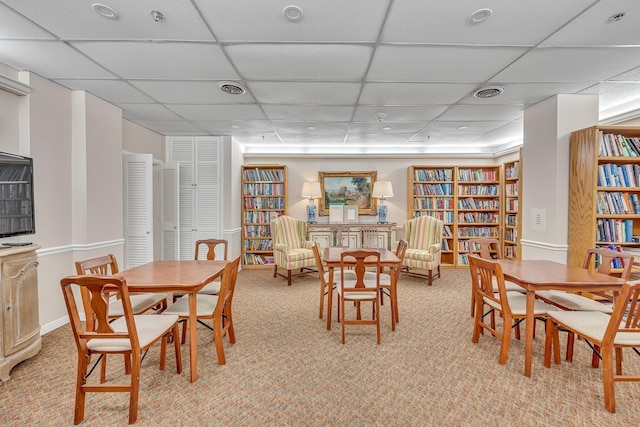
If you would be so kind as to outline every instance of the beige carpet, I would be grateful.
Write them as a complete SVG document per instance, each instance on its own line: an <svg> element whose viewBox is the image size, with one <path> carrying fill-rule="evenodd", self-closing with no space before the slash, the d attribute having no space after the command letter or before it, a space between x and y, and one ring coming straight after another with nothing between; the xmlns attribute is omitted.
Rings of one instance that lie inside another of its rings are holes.
<svg viewBox="0 0 640 427"><path fill-rule="evenodd" d="M296 278L288 288L284 278L271 278L271 270L240 271L234 304L237 344L225 343L227 365L218 366L210 332L199 326L198 381L190 384L188 346L182 346L185 372L176 376L173 352L169 351L167 371L158 371L158 348L149 353L143 364L138 425L313 426L354 426L569 425L609 426L614 425L638 425L640 409L640 383L620 383L616 385L617 413L612 415L604 409L601 370L590 368L590 352L584 343L576 343L575 361L546 369L542 363L544 328L539 324L534 349L532 378L523 376L523 342L513 341L507 365L498 365L499 340L485 335L478 344L471 344L472 320L469 315L469 271L445 269L431 288L415 277L402 276L399 287L400 324L391 333L388 303L383 308L382 345L376 345L373 326L348 327L346 345L341 344L339 323L327 332L325 321L318 318L319 283L313 275ZM12 369L11 379L0 387L1 425L72 425L73 418L76 354L70 328L63 327L44 336L42 353ZM128 394L89 394L83 426L127 425ZM110 358L108 378L122 378L122 361ZM627 370L639 372L640 358L627 352Z"/></svg>

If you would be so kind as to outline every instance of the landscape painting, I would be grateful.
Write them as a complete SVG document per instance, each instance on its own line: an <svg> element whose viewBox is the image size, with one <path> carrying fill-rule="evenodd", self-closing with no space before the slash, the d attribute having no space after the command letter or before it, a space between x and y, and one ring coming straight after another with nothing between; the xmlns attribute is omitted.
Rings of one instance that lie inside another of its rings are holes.
<svg viewBox="0 0 640 427"><path fill-rule="evenodd" d="M321 185L321 190L322 196L319 203L319 215L329 215L329 206L333 204L337 204L345 206L357 206L359 215L376 215L376 200L371 197L373 187L377 174L376 170L367 172L319 172L319 181Z"/></svg>

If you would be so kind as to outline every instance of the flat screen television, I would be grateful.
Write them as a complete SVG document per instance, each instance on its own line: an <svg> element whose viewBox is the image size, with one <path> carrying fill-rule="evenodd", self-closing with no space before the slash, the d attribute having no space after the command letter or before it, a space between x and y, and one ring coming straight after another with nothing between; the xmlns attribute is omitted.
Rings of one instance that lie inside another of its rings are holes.
<svg viewBox="0 0 640 427"><path fill-rule="evenodd" d="M33 162L32 158L0 152L0 238L31 234L35 233L34 196L33 187Z"/></svg>

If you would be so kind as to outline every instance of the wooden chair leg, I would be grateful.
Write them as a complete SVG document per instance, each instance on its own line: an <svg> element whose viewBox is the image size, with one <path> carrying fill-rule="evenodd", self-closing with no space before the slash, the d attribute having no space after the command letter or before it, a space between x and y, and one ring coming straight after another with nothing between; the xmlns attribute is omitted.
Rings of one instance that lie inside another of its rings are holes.
<svg viewBox="0 0 640 427"><path fill-rule="evenodd" d="M162 338L161 341L161 349L160 354L159 369L161 370L165 370L166 364L166 350L168 338L168 335L165 334Z"/></svg>
<svg viewBox="0 0 640 427"><path fill-rule="evenodd" d="M599 366L600 359L595 351L593 351L592 354L592 367L594 368L598 368ZM601 353L601 349L599 346L595 346L594 344L594 347L597 351Z"/></svg>
<svg viewBox="0 0 640 427"><path fill-rule="evenodd" d="M225 321L229 323L229 324L227 328L227 334L230 343L235 343L236 341L235 333L234 328L234 324L232 318L232 313L231 306L230 304L227 308L226 306L224 311L223 309L223 314L225 314L227 320Z"/></svg>
<svg viewBox="0 0 640 427"><path fill-rule="evenodd" d="M614 378L613 353L614 348L605 348L602 352L603 361L602 366L604 392L605 408L610 412L615 413L615 401Z"/></svg>
<svg viewBox="0 0 640 427"><path fill-rule="evenodd" d="M323 318L324 304L324 297L325 291L327 287L325 285L321 285L320 288L320 295L319 314L319 318L321 319ZM331 285L329 284L328 286L330 287Z"/></svg>
<svg viewBox="0 0 640 427"><path fill-rule="evenodd" d="M75 402L74 417L74 424L76 425L83 421L84 417L84 413L86 394L84 387L86 384L86 379L87 369L90 362L90 356L86 355L78 355L78 365L77 378Z"/></svg>
<svg viewBox="0 0 640 427"><path fill-rule="evenodd" d="M131 377L130 396L129 419L129 424L135 423L137 419L138 406L139 390L139 382L140 376L141 362L139 353L132 355L132 370Z"/></svg>
<svg viewBox="0 0 640 427"><path fill-rule="evenodd" d="M181 344L185 344L186 342L187 329L188 323L188 319L184 319L182 322L182 329Z"/></svg>
<svg viewBox="0 0 640 427"><path fill-rule="evenodd" d="M219 365L225 365L226 361L224 353L224 348L222 328L222 319L217 319L213 318L213 326L214 342L216 350Z"/></svg>
<svg viewBox="0 0 640 427"><path fill-rule="evenodd" d="M432 286L433 276L433 272L432 270L428 270L428 286Z"/></svg>
<svg viewBox="0 0 640 427"><path fill-rule="evenodd" d="M566 348L565 360L569 362L573 362L573 350L574 346L575 336L572 332L568 332Z"/></svg>
<svg viewBox="0 0 640 427"><path fill-rule="evenodd" d="M172 340L174 344L174 348L176 359L176 372L181 375L182 371L182 365L181 350L179 340L179 328L176 322L172 331Z"/></svg>
<svg viewBox="0 0 640 427"><path fill-rule="evenodd" d="M287 273L288 286L291 286L291 274L292 276L291 270L287 270L288 274Z"/></svg>
<svg viewBox="0 0 640 427"><path fill-rule="evenodd" d="M278 268L277 264L274 264L273 277L276 278L277 276L277 268Z"/></svg>

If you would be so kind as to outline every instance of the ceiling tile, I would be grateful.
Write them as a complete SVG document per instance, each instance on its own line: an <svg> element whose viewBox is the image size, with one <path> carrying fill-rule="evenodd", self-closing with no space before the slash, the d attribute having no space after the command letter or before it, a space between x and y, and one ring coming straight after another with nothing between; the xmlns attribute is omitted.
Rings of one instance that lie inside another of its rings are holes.
<svg viewBox="0 0 640 427"><path fill-rule="evenodd" d="M357 122L378 122L377 115L380 113L384 114L383 123L414 122L420 122L424 123L437 117L443 113L448 108L444 105L439 106L425 106L407 107L385 106L376 107L374 106L357 106L353 120Z"/></svg>
<svg viewBox="0 0 640 427"><path fill-rule="evenodd" d="M129 80L130 84L136 87L160 103L173 104L235 104L254 103L255 99L248 93L240 95L231 95L220 90L218 86L219 81L184 81L162 80Z"/></svg>
<svg viewBox="0 0 640 427"><path fill-rule="evenodd" d="M593 84L591 83L575 83L571 82L559 83L514 83L502 84L489 82L482 87L487 87L497 85L506 88L503 93L493 98L475 98L472 93L460 100L461 104L502 105L531 105L541 101L557 94L574 94Z"/></svg>
<svg viewBox="0 0 640 427"><path fill-rule="evenodd" d="M335 105L347 105L354 104L357 100L362 85L359 83L335 82L250 82L248 85L251 91L258 101L262 103L281 104L312 104Z"/></svg>
<svg viewBox="0 0 640 427"><path fill-rule="evenodd" d="M368 83L364 84L363 88L359 101L359 105L378 105L399 106L403 105L407 106L430 105L449 104L457 102L466 95L476 89L477 85L461 83L457 84L439 83Z"/></svg>
<svg viewBox="0 0 640 427"><path fill-rule="evenodd" d="M243 44L227 46L227 51L231 60L235 65L240 73L248 80L290 80L311 81L316 80L359 81L363 79L372 51L371 47L360 45L340 45L310 44L303 45L293 44L277 45L269 44Z"/></svg>
<svg viewBox="0 0 640 427"><path fill-rule="evenodd" d="M311 133L320 134L346 134L349 127L349 121L337 122L320 122L320 123L312 121L304 122L276 121L271 121L272 125L275 130L280 133L291 134L298 134L302 133L307 134ZM309 129L311 127L314 129Z"/></svg>
<svg viewBox="0 0 640 427"><path fill-rule="evenodd" d="M196 120L192 123L199 128L212 132L236 133L257 132L273 132L273 128L270 121L266 120Z"/></svg>
<svg viewBox="0 0 640 427"><path fill-rule="evenodd" d="M128 103L152 103L153 100L126 82L118 80L91 80L87 79L81 80L57 79L56 82L71 89L78 90L84 90L113 104Z"/></svg>
<svg viewBox="0 0 640 427"><path fill-rule="evenodd" d="M429 124L425 131L434 134L452 133L460 135L467 134L481 134L503 126L509 122L505 121L477 121L465 120L463 121L435 121Z"/></svg>
<svg viewBox="0 0 640 427"><path fill-rule="evenodd" d="M122 78L129 79L174 79L178 80L197 79L207 80L226 79L234 80L239 77L227 60L219 46L208 43L190 43L176 42L158 43L136 42L72 42L74 46L98 63L102 63L107 68ZM136 62L130 59L136 57Z"/></svg>
<svg viewBox="0 0 640 427"><path fill-rule="evenodd" d="M162 134L166 132L199 132L201 135L205 133L202 129L189 122L180 120L141 120L139 119L134 121L144 127L155 131Z"/></svg>
<svg viewBox="0 0 640 427"><path fill-rule="evenodd" d="M255 105L246 105L242 104L232 105L198 105L176 104L167 104L168 108L180 116L188 120L196 121L207 120L262 120L266 118L261 109Z"/></svg>
<svg viewBox="0 0 640 427"><path fill-rule="evenodd" d="M288 42L293 40L311 42L352 41L356 42L367 41L372 42L377 39L387 6L388 0L324 0L320 2L312 0L298 0L293 3L276 0L265 0L255 1L248 5L246 1L228 0L195 0L196 4L211 27L218 39L224 42L250 41L271 42L275 41ZM283 11L284 7L292 4L302 9L302 17L299 21L291 22L284 17Z"/></svg>
<svg viewBox="0 0 640 427"><path fill-rule="evenodd" d="M420 122L384 123L363 123L355 122L350 125L349 129L349 133L376 134L405 133L416 133L426 126L425 120Z"/></svg>
<svg viewBox="0 0 640 427"><path fill-rule="evenodd" d="M488 80L497 73L525 52L524 48L506 47L474 47L414 46L382 45L377 48L366 81L456 82L480 83Z"/></svg>
<svg viewBox="0 0 640 427"><path fill-rule="evenodd" d="M123 117L132 121L139 120L181 120L181 118L172 112L163 105L157 104L130 104L123 103L116 105L123 109Z"/></svg>
<svg viewBox="0 0 640 427"><path fill-rule="evenodd" d="M53 35L39 27L1 3L0 4L0 39L56 39Z"/></svg>
<svg viewBox="0 0 640 427"><path fill-rule="evenodd" d="M346 121L350 121L353 113L353 107L347 106L293 106L271 105L264 105L263 108L268 118L272 120L291 121L328 121L333 122Z"/></svg>
<svg viewBox="0 0 640 427"><path fill-rule="evenodd" d="M510 121L520 118L523 114L523 110L522 106L512 106L492 105L488 106L474 105L454 105L438 118L439 121Z"/></svg>

